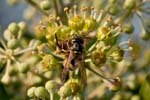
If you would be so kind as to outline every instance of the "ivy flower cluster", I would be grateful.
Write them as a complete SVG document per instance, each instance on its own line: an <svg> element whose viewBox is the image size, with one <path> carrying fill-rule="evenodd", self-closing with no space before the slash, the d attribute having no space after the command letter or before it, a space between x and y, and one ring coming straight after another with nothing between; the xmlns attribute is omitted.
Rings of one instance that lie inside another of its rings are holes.
<svg viewBox="0 0 150 100"><path fill-rule="evenodd" d="M109 78L103 75L98 72L96 72L91 64L97 67L101 67L106 65L111 62L117 63L122 61L125 57L124 56L125 52L131 52L132 48L130 45L130 40L123 42L118 44L117 39L122 31L120 24L114 24L112 17L108 17L104 20L100 20L103 15L102 10L98 15L94 8L91 8L91 14L88 13L89 7L83 7L81 13L77 11L77 6L72 7L74 8L68 9L67 7L63 9L66 13L68 19L66 24L63 24L59 17L56 17L51 15L45 20L41 21L39 25L37 26L36 31L39 36L45 38L46 42L43 43L37 47L37 52L42 59L40 65L40 67L43 72L51 70L61 70L60 77L60 83L61 85L59 89L57 86L59 98L62 100L69 98L82 100L84 97L79 94L82 94L87 84L88 86L87 80L88 80L86 72L88 70L92 72L101 77L104 82L109 83L108 87L113 91L118 91L121 86L121 81L119 77Z"/></svg>

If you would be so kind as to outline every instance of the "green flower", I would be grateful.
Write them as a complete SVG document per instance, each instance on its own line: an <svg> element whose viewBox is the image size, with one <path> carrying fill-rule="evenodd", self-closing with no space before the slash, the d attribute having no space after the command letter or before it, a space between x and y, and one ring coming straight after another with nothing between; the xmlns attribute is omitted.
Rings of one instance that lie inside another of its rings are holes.
<svg viewBox="0 0 150 100"><path fill-rule="evenodd" d="M48 92L44 87L40 86L40 87L35 88L34 92L35 96L41 99L45 99L45 98L49 97L49 93Z"/></svg>
<svg viewBox="0 0 150 100"><path fill-rule="evenodd" d="M30 68L29 64L25 63L22 63L18 66L19 72L23 73L27 73Z"/></svg>
<svg viewBox="0 0 150 100"><path fill-rule="evenodd" d="M37 87L32 87L28 89L27 92L27 96L30 98L34 98L35 97L34 92L36 88Z"/></svg>
<svg viewBox="0 0 150 100"><path fill-rule="evenodd" d="M9 24L8 29L14 36L17 36L20 28L19 27L16 23L13 22Z"/></svg>
<svg viewBox="0 0 150 100"><path fill-rule="evenodd" d="M8 48L12 49L16 49L19 45L19 41L16 39L11 39L9 40L8 40L7 44Z"/></svg>
<svg viewBox="0 0 150 100"><path fill-rule="evenodd" d="M94 31L96 29L97 25L97 21L91 16L89 16L89 17L85 19L85 22L83 31L87 32L90 31Z"/></svg>
<svg viewBox="0 0 150 100"><path fill-rule="evenodd" d="M79 31L83 29L84 25L84 21L81 17L76 15L77 16L72 17L74 18L69 19L68 24L69 22L69 26L72 30L76 31Z"/></svg>
<svg viewBox="0 0 150 100"><path fill-rule="evenodd" d="M129 9L131 9L135 8L136 4L136 0L125 0L124 4L124 8Z"/></svg>
<svg viewBox="0 0 150 100"><path fill-rule="evenodd" d="M133 24L129 23L130 24L125 24L123 28L123 31L129 34L134 32L134 28Z"/></svg>
<svg viewBox="0 0 150 100"><path fill-rule="evenodd" d="M117 4L111 4L110 6L109 4L108 11L111 15L115 15L119 13L119 8Z"/></svg>
<svg viewBox="0 0 150 100"><path fill-rule="evenodd" d="M106 56L105 52L98 50L96 50L92 52L92 58L91 56L92 60L92 61L95 65L99 66L100 65L105 64L105 63L107 59L106 60Z"/></svg>
<svg viewBox="0 0 150 100"><path fill-rule="evenodd" d="M49 81L47 81L45 85L45 87L48 91L50 93L55 93L55 92L57 88L57 83L55 81L51 80Z"/></svg>
<svg viewBox="0 0 150 100"><path fill-rule="evenodd" d="M118 49L113 51L110 55L111 58L112 56L112 60L120 62L121 61L122 61L124 55L124 51L120 48L118 48Z"/></svg>
<svg viewBox="0 0 150 100"><path fill-rule="evenodd" d="M97 39L100 40L105 40L109 38L110 33L110 29L107 27L100 27L98 30L97 35Z"/></svg>
<svg viewBox="0 0 150 100"><path fill-rule="evenodd" d="M62 86L59 90L58 95L59 93L60 97L64 98L68 97L72 95L72 91L70 85L66 85Z"/></svg>
<svg viewBox="0 0 150 100"><path fill-rule="evenodd" d="M77 79L69 79L66 83L66 85L69 85L71 89L73 95L74 95L81 90L81 84L79 80Z"/></svg>
<svg viewBox="0 0 150 100"><path fill-rule="evenodd" d="M41 63L41 64L44 70L45 69L52 70L58 67L58 63L56 59L51 55L45 55L42 60Z"/></svg>
<svg viewBox="0 0 150 100"><path fill-rule="evenodd" d="M51 8L51 4L50 1L46 0L45 0L41 2L40 5L41 9L45 10L49 10Z"/></svg>

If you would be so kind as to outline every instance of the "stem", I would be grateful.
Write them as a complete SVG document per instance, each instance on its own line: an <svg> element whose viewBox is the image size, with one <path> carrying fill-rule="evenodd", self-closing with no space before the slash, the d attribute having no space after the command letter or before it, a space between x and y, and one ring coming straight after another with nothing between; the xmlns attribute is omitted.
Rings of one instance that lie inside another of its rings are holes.
<svg viewBox="0 0 150 100"><path fill-rule="evenodd" d="M1 80L1 82L5 84L9 83L9 78L10 80L9 74L8 74L11 61L8 59L7 62L5 74L3 76Z"/></svg>
<svg viewBox="0 0 150 100"><path fill-rule="evenodd" d="M109 82L110 82L110 80L104 76L100 74L88 66L86 68L94 73L103 79Z"/></svg>
<svg viewBox="0 0 150 100"><path fill-rule="evenodd" d="M54 100L54 93L50 93L50 100Z"/></svg>
<svg viewBox="0 0 150 100"><path fill-rule="evenodd" d="M0 47L0 52L4 54L5 54L5 51L1 48Z"/></svg>
<svg viewBox="0 0 150 100"><path fill-rule="evenodd" d="M34 1L30 0L25 0L25 1L35 8L46 16L49 16L49 14L43 11Z"/></svg>
<svg viewBox="0 0 150 100"><path fill-rule="evenodd" d="M64 3L63 0L59 0L60 4L63 10L64 7Z"/></svg>
<svg viewBox="0 0 150 100"><path fill-rule="evenodd" d="M0 37L0 42L4 48L5 49L7 49L7 47L3 39Z"/></svg>
<svg viewBox="0 0 150 100"><path fill-rule="evenodd" d="M139 19L140 23L141 23L141 27L142 27L147 31L145 32L149 32L149 31L146 26L145 23L144 19L143 19L142 15L139 14L141 13L136 12L135 13Z"/></svg>
<svg viewBox="0 0 150 100"><path fill-rule="evenodd" d="M0 54L0 59L6 59L7 57L7 56Z"/></svg>
<svg viewBox="0 0 150 100"><path fill-rule="evenodd" d="M58 6L57 5L57 1L55 0L53 0L55 10L56 16L59 16Z"/></svg>
<svg viewBox="0 0 150 100"><path fill-rule="evenodd" d="M121 18L116 22L120 24L124 22L122 21L126 21L124 20L129 17L132 11L132 9L130 10L126 10L128 11L124 14L125 15L121 17Z"/></svg>
<svg viewBox="0 0 150 100"><path fill-rule="evenodd" d="M66 98L62 97L60 97L60 100L66 100Z"/></svg>
<svg viewBox="0 0 150 100"><path fill-rule="evenodd" d="M25 49L24 49L15 53L14 55L19 55L24 53L27 52L34 50L36 48L27 48Z"/></svg>

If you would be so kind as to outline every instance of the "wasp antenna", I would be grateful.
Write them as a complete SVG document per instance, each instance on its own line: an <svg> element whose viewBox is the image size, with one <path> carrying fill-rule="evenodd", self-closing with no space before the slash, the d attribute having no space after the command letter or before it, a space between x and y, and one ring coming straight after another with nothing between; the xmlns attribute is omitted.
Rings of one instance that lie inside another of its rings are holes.
<svg viewBox="0 0 150 100"><path fill-rule="evenodd" d="M55 33L56 44L60 49L61 47L58 42L57 34Z"/></svg>

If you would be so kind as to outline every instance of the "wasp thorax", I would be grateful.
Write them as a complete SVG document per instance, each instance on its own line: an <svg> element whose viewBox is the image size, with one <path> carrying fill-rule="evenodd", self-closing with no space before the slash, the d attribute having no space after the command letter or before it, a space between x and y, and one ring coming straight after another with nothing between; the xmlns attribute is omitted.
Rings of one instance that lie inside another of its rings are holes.
<svg viewBox="0 0 150 100"><path fill-rule="evenodd" d="M81 54L83 50L83 42L84 44L83 38L79 37L75 37L72 41L73 43L73 47L72 48L75 54L76 53L77 54Z"/></svg>

